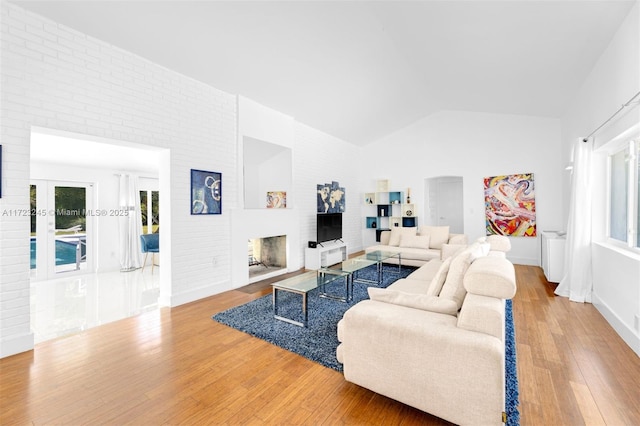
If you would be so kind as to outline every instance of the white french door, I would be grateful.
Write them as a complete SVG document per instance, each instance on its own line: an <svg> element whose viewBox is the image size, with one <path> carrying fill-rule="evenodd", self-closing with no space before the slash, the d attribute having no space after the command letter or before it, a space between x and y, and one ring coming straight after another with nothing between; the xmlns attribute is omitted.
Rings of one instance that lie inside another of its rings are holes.
<svg viewBox="0 0 640 426"><path fill-rule="evenodd" d="M56 278L63 274L89 273L94 271L93 252L93 184L89 183L67 182L43 180L31 180L31 210L32 214L31 227L31 278L35 280L44 280Z"/></svg>

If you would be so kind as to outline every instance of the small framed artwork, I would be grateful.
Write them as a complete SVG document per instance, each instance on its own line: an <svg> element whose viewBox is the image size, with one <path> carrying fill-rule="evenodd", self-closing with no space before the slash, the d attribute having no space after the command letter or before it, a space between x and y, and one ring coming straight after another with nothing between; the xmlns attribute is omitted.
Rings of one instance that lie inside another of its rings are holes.
<svg viewBox="0 0 640 426"><path fill-rule="evenodd" d="M213 172L191 169L191 215L217 214L221 214L222 210L221 201L222 194L221 173L217 172Z"/></svg>
<svg viewBox="0 0 640 426"><path fill-rule="evenodd" d="M266 208L286 208L286 191L268 191L267 194L267 203Z"/></svg>

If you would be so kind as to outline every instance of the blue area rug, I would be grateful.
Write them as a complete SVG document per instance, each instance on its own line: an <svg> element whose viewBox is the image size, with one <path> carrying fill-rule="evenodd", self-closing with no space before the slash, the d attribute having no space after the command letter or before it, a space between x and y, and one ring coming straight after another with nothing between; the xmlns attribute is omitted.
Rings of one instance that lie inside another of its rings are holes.
<svg viewBox="0 0 640 426"><path fill-rule="evenodd" d="M506 425L511 426L516 426L520 424L520 416L518 408L519 402L519 397L517 371L516 354L515 328L513 319L512 300L506 300L505 309L505 411L507 415L507 420Z"/></svg>
<svg viewBox="0 0 640 426"><path fill-rule="evenodd" d="M360 301L368 298L367 285L355 282L353 292L353 300L347 303L319 297L319 288L308 293L308 326L305 328L274 319L272 296L268 295L245 304L214 315L214 320L264 340L277 346L300 355L329 368L342 372L342 365L336 360L336 349L339 343L337 339L337 323L349 308ZM505 318L506 322L505 335L506 403L507 425L514 426L519 424L518 399L518 386L515 347L515 332L513 322L511 300L507 300ZM298 321L302 321L302 296L286 292L280 292L278 296L279 304L279 314ZM397 266L384 265L384 280L381 287L386 287L398 279ZM344 294L344 281L339 280L325 287L328 293L340 296ZM360 278L375 279L375 266L360 270ZM403 266L400 276L405 278L416 268Z"/></svg>

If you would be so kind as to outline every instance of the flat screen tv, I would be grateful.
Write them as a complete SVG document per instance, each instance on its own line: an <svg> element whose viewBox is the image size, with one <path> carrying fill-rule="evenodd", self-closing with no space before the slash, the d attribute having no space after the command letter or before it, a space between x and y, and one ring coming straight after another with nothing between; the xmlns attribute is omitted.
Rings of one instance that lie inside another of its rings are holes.
<svg viewBox="0 0 640 426"><path fill-rule="evenodd" d="M320 243L342 239L342 213L327 213L325 214L317 214L317 242Z"/></svg>

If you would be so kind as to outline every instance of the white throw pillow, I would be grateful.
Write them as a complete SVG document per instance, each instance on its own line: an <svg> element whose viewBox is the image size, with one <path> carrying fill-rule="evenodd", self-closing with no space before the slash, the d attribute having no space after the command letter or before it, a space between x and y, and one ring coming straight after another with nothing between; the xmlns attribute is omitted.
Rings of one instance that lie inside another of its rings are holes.
<svg viewBox="0 0 640 426"><path fill-rule="evenodd" d="M370 299L427 311L452 315L456 315L459 308L454 301L447 299L443 299L436 296L429 296L421 294L414 294L393 290L373 287L369 287L368 291Z"/></svg>
<svg viewBox="0 0 640 426"><path fill-rule="evenodd" d="M426 294L432 296L438 296L446 279L452 260L452 258L450 257L443 261L435 275L433 277L427 290Z"/></svg>
<svg viewBox="0 0 640 426"><path fill-rule="evenodd" d="M424 236L412 235L414 236L406 235L402 235L400 241L400 247L409 248L413 248L429 250L430 236Z"/></svg>
<svg viewBox="0 0 640 426"><path fill-rule="evenodd" d="M416 227L406 228L398 228L394 227L391 231L391 235L389 241L389 246L399 246L400 242L402 236L416 236Z"/></svg>
<svg viewBox="0 0 640 426"><path fill-rule="evenodd" d="M459 244L443 244L441 250L441 260L445 260L449 258L454 257L463 250L467 247L467 245Z"/></svg>
<svg viewBox="0 0 640 426"><path fill-rule="evenodd" d="M439 297L450 299L457 303L458 308L462 306L463 301L466 294L466 290L463 284L463 279L466 272L474 258L473 251L477 249L474 243L463 251L452 258L451 265L447 274L445 281L439 294Z"/></svg>
<svg viewBox="0 0 640 426"><path fill-rule="evenodd" d="M443 244L447 243L449 239L449 226L421 226L419 235L428 235L430 238L430 248L441 249Z"/></svg>

